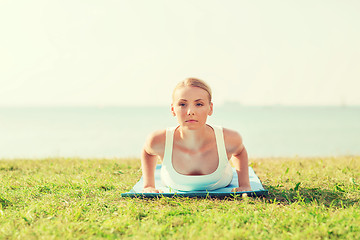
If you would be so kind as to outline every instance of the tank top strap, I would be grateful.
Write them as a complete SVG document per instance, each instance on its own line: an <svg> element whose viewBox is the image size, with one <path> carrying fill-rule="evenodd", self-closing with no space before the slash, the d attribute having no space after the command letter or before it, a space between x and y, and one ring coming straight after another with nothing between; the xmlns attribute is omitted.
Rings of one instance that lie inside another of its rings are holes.
<svg viewBox="0 0 360 240"><path fill-rule="evenodd" d="M222 166L224 165L222 164L228 164L228 160L227 156L225 143L224 139L223 128L220 126L211 126L214 130L215 134L217 147L218 151L219 159L219 167Z"/></svg>
<svg viewBox="0 0 360 240"><path fill-rule="evenodd" d="M168 127L166 130L166 135L165 148L163 162L164 165L171 164L172 154L173 146L173 142L174 132L176 128L177 127Z"/></svg>

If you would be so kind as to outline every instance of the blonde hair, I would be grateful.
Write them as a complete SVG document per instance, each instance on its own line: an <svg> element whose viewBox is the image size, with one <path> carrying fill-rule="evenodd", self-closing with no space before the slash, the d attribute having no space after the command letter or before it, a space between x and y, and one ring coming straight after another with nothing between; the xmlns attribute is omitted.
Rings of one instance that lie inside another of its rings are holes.
<svg viewBox="0 0 360 240"><path fill-rule="evenodd" d="M174 100L174 95L176 90L183 87L187 86L196 87L200 88L204 90L208 93L209 101L210 103L212 99L212 92L210 87L207 83L202 80L195 78L186 78L186 79L182 81L177 84L173 91L172 97Z"/></svg>

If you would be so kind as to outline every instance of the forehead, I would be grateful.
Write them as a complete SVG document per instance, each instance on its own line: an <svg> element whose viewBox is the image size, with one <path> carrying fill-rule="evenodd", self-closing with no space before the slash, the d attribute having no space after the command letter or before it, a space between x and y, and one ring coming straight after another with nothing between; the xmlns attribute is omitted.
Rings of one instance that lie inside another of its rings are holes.
<svg viewBox="0 0 360 240"><path fill-rule="evenodd" d="M176 101L181 99L190 100L194 100L201 99L208 100L209 98L207 91L206 91L203 89L198 87L186 86L184 87L183 87L176 89L174 93L173 100Z"/></svg>

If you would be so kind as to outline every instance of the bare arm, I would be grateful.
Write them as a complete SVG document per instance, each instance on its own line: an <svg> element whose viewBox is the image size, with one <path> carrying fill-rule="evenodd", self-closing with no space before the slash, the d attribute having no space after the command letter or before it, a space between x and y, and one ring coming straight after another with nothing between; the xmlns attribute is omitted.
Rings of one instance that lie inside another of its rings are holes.
<svg viewBox="0 0 360 240"><path fill-rule="evenodd" d="M142 154L141 158L141 162L143 178L144 181L143 192L157 193L161 192L159 190L155 189L155 170L157 162L158 156L147 153L145 149L144 148Z"/></svg>
<svg viewBox="0 0 360 240"><path fill-rule="evenodd" d="M246 191L251 191L251 188L249 180L248 163L248 157L247 152L244 146L242 144L242 149L239 154L235 155L232 156L231 161L232 161L237 173L239 187L232 190L237 192Z"/></svg>
<svg viewBox="0 0 360 240"><path fill-rule="evenodd" d="M164 137L165 131L159 131L154 133L148 138L142 151L141 160L142 171L144 184L143 188L143 192L148 193L158 193L163 191L155 189L155 172L157 161L164 150Z"/></svg>
<svg viewBox="0 0 360 240"><path fill-rule="evenodd" d="M242 137L237 132L228 129L224 129L224 138L227 152L228 156L231 155L230 161L231 160L236 170L238 178L238 187L231 190L237 192L244 191L251 191L250 180L249 182L248 159L248 155L245 147L243 144Z"/></svg>

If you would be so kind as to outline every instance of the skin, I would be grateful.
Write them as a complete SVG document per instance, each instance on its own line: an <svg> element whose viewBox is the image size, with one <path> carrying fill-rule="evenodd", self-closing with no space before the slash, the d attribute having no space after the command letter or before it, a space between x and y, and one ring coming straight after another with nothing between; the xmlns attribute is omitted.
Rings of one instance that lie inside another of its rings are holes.
<svg viewBox="0 0 360 240"><path fill-rule="evenodd" d="M213 111L213 103L209 101L208 93L204 90L197 87L186 86L176 90L174 94L171 109L172 114L177 117L179 127L175 130L172 160L174 169L179 173L186 175L203 175L210 174L217 169L219 161L214 130L210 126L206 124L207 117L212 115ZM142 151L141 161L144 180L144 185L143 192L154 193L158 193L162 191L155 189L154 172L158 159L163 160L165 148L166 134L166 129L152 132L148 138ZM237 172L239 182L239 187L233 189L234 192L247 191L251 191L249 180L248 165L248 156L240 135L235 131L229 129L223 128L224 138L227 156L233 164Z"/></svg>

